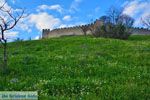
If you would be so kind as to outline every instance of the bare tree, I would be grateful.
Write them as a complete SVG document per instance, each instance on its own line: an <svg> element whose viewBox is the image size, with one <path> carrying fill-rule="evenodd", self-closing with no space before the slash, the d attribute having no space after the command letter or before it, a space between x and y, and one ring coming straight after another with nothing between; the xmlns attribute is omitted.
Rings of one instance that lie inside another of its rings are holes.
<svg viewBox="0 0 150 100"><path fill-rule="evenodd" d="M128 28L131 28L133 26L134 20L133 18L128 15L124 14L121 14L118 19L117 25L118 24L122 24Z"/></svg>
<svg viewBox="0 0 150 100"><path fill-rule="evenodd" d="M148 28L150 29L150 14L147 16L143 19L144 18L141 19L143 24Z"/></svg>
<svg viewBox="0 0 150 100"><path fill-rule="evenodd" d="M121 7L120 9L116 8L113 6L108 9L110 10L108 10L106 15L101 17L100 18L99 20L100 22L97 21L97 25L94 25L97 27L93 28L96 30L94 32L94 36L99 37L108 37L113 38L124 39L128 39L128 38L132 32L131 32L132 30L132 26L134 22L134 19L131 17L127 15L123 14L123 10Z"/></svg>
<svg viewBox="0 0 150 100"><path fill-rule="evenodd" d="M108 9L107 14L107 15L110 19L110 22L115 25L116 23L117 25L117 22L119 18L119 16L122 14L122 10L124 9L119 9L113 6L112 6Z"/></svg>
<svg viewBox="0 0 150 100"><path fill-rule="evenodd" d="M124 14L123 13L123 9L125 8L120 8L120 9L113 6L111 7L110 7L107 13L107 16L103 16L100 18L104 20L102 21L106 21L108 24L109 20L111 24L112 22L113 25L122 24L129 28L130 26L131 28L134 22L134 19L128 15Z"/></svg>
<svg viewBox="0 0 150 100"><path fill-rule="evenodd" d="M7 54L7 39L5 33L7 31L12 29L16 26L20 19L24 17L24 9L20 9L19 11L15 11L11 8L9 8L5 6L7 3L6 1L0 8L0 34L1 38L0 36L0 41L2 45L3 49L3 71L6 72L7 70L7 63L8 59Z"/></svg>
<svg viewBox="0 0 150 100"><path fill-rule="evenodd" d="M81 27L81 28L85 36L87 35L87 31L89 31L90 30L91 32L91 27L90 29L91 25L84 25L82 26Z"/></svg>

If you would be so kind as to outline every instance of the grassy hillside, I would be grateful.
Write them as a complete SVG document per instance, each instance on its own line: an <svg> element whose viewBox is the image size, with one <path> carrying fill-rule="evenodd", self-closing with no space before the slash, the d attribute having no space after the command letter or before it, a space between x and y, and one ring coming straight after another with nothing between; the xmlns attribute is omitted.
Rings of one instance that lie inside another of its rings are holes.
<svg viewBox="0 0 150 100"><path fill-rule="evenodd" d="M9 44L9 66L10 72L5 78L1 73L0 78L0 91L6 90L13 91L31 91L37 90L39 94L39 100L48 100L52 99L63 100L69 99L82 100L140 100L146 100L150 99L150 36L132 36L129 40L123 41L125 40L110 39L98 38L86 37L88 38L82 37L65 37L52 39L33 41L22 42L12 43ZM0 56L2 56L2 50L0 47Z"/></svg>

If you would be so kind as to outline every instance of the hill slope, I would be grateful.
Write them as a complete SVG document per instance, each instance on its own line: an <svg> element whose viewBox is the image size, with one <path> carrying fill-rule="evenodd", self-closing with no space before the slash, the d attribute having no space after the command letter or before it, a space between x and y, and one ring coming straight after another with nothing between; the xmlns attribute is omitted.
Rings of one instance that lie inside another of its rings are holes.
<svg viewBox="0 0 150 100"><path fill-rule="evenodd" d="M14 43L9 44L9 64L10 72L6 78L6 83L4 82L5 78L3 75L0 75L0 90L18 91L22 90L27 91L32 90L37 90L39 93L39 99L43 100L56 99L70 99L68 98L77 99L84 99L93 100L101 99L99 100L121 99L119 100L127 99L142 100L150 98L150 36L133 36L127 41L112 39L97 38L87 37L66 37L51 39L35 41L31 41ZM2 51L0 48L0 56L2 56Z"/></svg>

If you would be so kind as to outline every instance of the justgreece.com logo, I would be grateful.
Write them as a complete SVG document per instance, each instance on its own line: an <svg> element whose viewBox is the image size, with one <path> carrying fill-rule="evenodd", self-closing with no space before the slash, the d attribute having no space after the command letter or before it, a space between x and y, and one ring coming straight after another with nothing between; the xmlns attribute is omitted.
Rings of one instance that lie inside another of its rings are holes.
<svg viewBox="0 0 150 100"><path fill-rule="evenodd" d="M17 91L19 92L15 91L0 91L0 100L38 100L38 93L34 91L32 92L33 91L28 91L22 92L24 91L21 92Z"/></svg>

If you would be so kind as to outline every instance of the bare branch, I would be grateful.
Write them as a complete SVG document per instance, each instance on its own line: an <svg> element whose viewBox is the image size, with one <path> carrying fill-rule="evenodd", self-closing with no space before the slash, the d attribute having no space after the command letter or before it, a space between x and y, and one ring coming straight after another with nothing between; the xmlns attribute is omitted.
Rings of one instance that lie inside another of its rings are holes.
<svg viewBox="0 0 150 100"><path fill-rule="evenodd" d="M5 72L7 69L7 62L8 58L7 55L8 57L7 52L7 39L4 34L6 32L4 31L10 30L14 28L21 18L23 18L23 16L25 11L24 8L20 14L16 12L15 14L15 11L13 9L9 8L9 10L5 8L5 2L0 8L0 12L2 12L2 15L0 15L0 33L1 37L0 38L0 42L3 46L3 62L4 62L3 66L4 64L3 68ZM17 16L14 15L16 14Z"/></svg>
<svg viewBox="0 0 150 100"><path fill-rule="evenodd" d="M141 18L142 23L148 28L150 29L150 15L146 16L145 18Z"/></svg>
<svg viewBox="0 0 150 100"><path fill-rule="evenodd" d="M7 1L5 1L0 8L1 9L5 6L6 2Z"/></svg>
<svg viewBox="0 0 150 100"><path fill-rule="evenodd" d="M10 9L5 11L14 21L15 19L15 18L11 12L13 10Z"/></svg>
<svg viewBox="0 0 150 100"><path fill-rule="evenodd" d="M17 11L16 14L18 16L14 16L13 12L12 14L12 9L11 8L8 10L6 10L4 6L5 4L0 8L4 8L2 9L0 9L1 11L7 14L10 19L11 20L5 21L4 18L0 17L1 22L2 20L3 25L0 26L2 30L3 28L4 31L9 30L15 27L13 26L17 26L16 25L20 19L25 17L24 14L25 10L23 8L21 13L20 15ZM12 25L9 24L11 23ZM5 1L5 3L6 3L6 2ZM14 24L12 24L12 23L13 23ZM9 26L11 27L8 27Z"/></svg>
<svg viewBox="0 0 150 100"><path fill-rule="evenodd" d="M0 33L2 37L2 40L5 40L4 33L5 31L10 30L14 28L21 18L24 18L24 16L23 16L25 11L23 8L21 13L19 10L19 14L16 10L16 12L11 8L7 9L5 8L6 0L5 2L0 8L0 12L3 12L1 13L5 15L3 16L4 15L0 15L0 23L1 21L0 26L0 30L1 32ZM5 18L6 16L6 20ZM15 16L16 15L18 16Z"/></svg>
<svg viewBox="0 0 150 100"><path fill-rule="evenodd" d="M22 17L23 19L24 10L22 10L22 13L17 17L19 18L14 17L10 12L11 11L7 11L7 14L12 18L14 22L11 26L4 29L4 31L9 30L13 28L14 28L14 27L18 22Z"/></svg>
<svg viewBox="0 0 150 100"><path fill-rule="evenodd" d="M17 13L17 17L13 16L13 13L10 12L13 10L10 9L8 10L0 10L6 13L10 19L10 20L6 22L4 19L5 18L0 17L0 20L2 20L4 27L1 25L1 28L2 26L4 31L9 30L13 28L15 27L13 26L17 26L16 25L21 18L24 18L24 15L23 17L25 10L23 9L20 15ZM11 22L13 22L13 24L11 25L8 24ZM13 21L10 21L11 20ZM11 27L8 27L9 26Z"/></svg>
<svg viewBox="0 0 150 100"><path fill-rule="evenodd" d="M4 18L0 16L0 20L1 20L4 26L5 29L7 26L6 22Z"/></svg>
<svg viewBox="0 0 150 100"><path fill-rule="evenodd" d="M3 19L0 15L0 19L4 24L5 22L4 17Z"/></svg>
<svg viewBox="0 0 150 100"><path fill-rule="evenodd" d="M1 32L3 29L3 27L0 23Z"/></svg>

